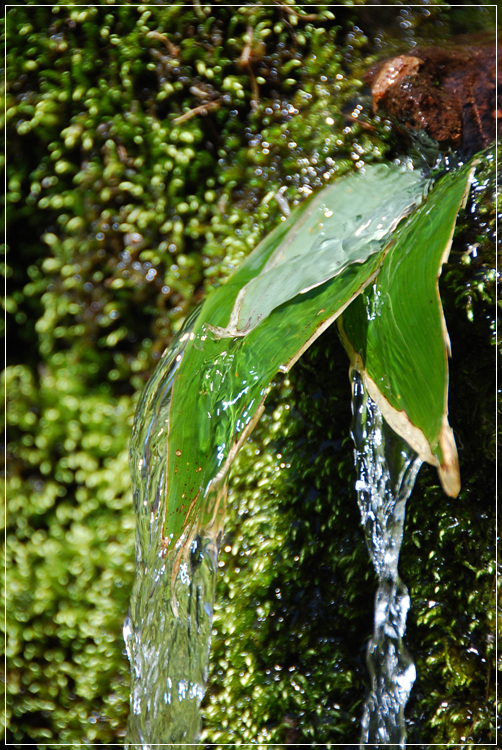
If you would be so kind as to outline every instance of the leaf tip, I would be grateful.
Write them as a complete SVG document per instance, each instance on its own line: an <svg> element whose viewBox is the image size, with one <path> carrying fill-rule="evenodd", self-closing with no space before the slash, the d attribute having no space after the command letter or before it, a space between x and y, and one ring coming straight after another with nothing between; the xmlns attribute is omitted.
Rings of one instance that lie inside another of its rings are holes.
<svg viewBox="0 0 502 750"><path fill-rule="evenodd" d="M438 468L438 472L442 487L447 495L454 498L458 496L461 488L459 464L457 451L452 429L448 423L446 413L443 417L443 422L439 440L443 458L442 462Z"/></svg>

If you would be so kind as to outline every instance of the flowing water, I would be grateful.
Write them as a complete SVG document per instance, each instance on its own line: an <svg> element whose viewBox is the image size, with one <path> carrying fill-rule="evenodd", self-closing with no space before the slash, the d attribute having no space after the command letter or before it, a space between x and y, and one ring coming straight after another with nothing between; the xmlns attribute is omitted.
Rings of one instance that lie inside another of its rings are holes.
<svg viewBox="0 0 502 750"><path fill-rule="evenodd" d="M161 548L166 476L168 416L173 379L183 357L186 338L195 320L192 316L178 338L164 355L148 384L137 408L131 445L131 461L136 519L136 575L129 612L124 627L124 636L131 667L131 707L127 738L128 746L145 749L158 742L168 749L172 743L190 743L196 739L200 728L200 704L206 687L217 564L217 542L211 534L200 534L192 540L186 559L179 558L177 549L166 553Z"/></svg>
<svg viewBox="0 0 502 750"><path fill-rule="evenodd" d="M192 541L187 556L180 557L176 548L166 553L160 544L164 514L168 418L173 380L184 354L187 336L194 324L193 317L159 363L143 394L137 409L131 446L131 464L137 525L136 548L136 577L129 612L123 629L131 668L131 709L128 727L127 745L145 750L154 744L169 748L179 743L196 743L200 728L200 705L206 689L217 565L218 541L213 534L202 529ZM409 600L408 591L398 576L398 561L407 501L422 461L386 424L377 406L368 396L358 372L353 370L353 433L358 479L356 489L369 552L378 578L378 588L375 600L374 632L368 646L368 663L372 684L362 718L361 747L405 746L404 709L415 678L415 667L403 643Z"/></svg>
<svg viewBox="0 0 502 750"><path fill-rule="evenodd" d="M398 574L398 563L403 533L406 504L422 462L417 455L385 422L379 409L368 395L359 373L355 369L352 373L353 403L353 424L352 433L355 446L355 460L358 476L356 487L360 512L368 549L378 580L378 586L375 598L374 631L368 645L367 660L371 678L371 690L365 704L362 720L361 747L405 747L406 733L404 710L416 676L415 666L403 642L410 600L407 589Z"/></svg>

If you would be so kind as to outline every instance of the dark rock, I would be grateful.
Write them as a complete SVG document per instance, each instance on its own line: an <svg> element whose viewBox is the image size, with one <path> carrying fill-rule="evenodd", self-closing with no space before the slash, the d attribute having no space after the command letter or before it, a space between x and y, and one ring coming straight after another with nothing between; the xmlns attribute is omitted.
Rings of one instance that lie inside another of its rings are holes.
<svg viewBox="0 0 502 750"><path fill-rule="evenodd" d="M488 145L494 140L496 130L500 125L502 106L500 100L500 75L496 80L496 63L501 50L493 44L478 46L464 44L454 48L432 47L420 48L379 63L366 74L366 80L371 86L374 112L383 108L396 120L399 127L405 130L424 130L442 146L451 146L472 153Z"/></svg>

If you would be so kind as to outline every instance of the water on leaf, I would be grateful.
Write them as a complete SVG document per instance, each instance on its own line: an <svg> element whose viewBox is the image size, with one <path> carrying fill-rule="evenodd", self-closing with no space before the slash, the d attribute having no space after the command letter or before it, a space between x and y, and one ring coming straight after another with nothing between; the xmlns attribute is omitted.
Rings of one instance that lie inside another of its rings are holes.
<svg viewBox="0 0 502 750"><path fill-rule="evenodd" d="M235 310L237 322L236 331L249 332L274 309L300 294L304 294L340 274L350 265L363 262L382 249L382 240L390 235L401 219L420 203L427 190L428 182L420 173L406 168L381 164L368 166L363 173L355 173L335 181L312 199L302 217L292 224L286 238L269 257L260 274L256 276L241 290Z"/></svg>
<svg viewBox="0 0 502 750"><path fill-rule="evenodd" d="M194 315L160 362L142 395L135 418L130 456L134 487L134 499L137 523L136 542L136 577L129 611L123 631L131 667L131 708L128 726L127 743L134 747L150 747L150 743L165 743L167 749L173 743L193 742L200 730L200 705L206 686L217 562L217 542L210 533L197 535L191 541L189 552L185 559L180 559L177 548L165 553L161 544L163 526L167 461L167 433L173 381L182 360L194 323Z"/></svg>

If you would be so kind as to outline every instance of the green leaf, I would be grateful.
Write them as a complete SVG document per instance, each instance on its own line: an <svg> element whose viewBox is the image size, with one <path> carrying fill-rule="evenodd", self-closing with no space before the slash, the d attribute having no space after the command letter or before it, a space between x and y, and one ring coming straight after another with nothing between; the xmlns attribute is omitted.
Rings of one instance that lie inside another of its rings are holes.
<svg viewBox="0 0 502 750"><path fill-rule="evenodd" d="M457 453L452 430L448 422L447 398L449 341L439 296L438 281L442 264L447 260L457 215L467 193L472 166L468 164L458 171L446 174L436 185L425 204L403 225L396 230L392 245L384 260L375 283L356 299L345 312L339 324L345 346L351 359L352 367L360 371L371 398L376 402L390 426L414 448L422 459L436 466L445 492L455 497L461 488Z"/></svg>
<svg viewBox="0 0 502 750"><path fill-rule="evenodd" d="M255 269L258 259L261 263L266 259L259 272L240 289L235 301L228 326L218 332L223 336L246 335L277 307L341 274L349 265L365 262L371 255L382 251L382 240L388 237L400 220L415 207L425 191L426 181L415 171L382 164L369 166L362 173L355 173L332 183L305 202L288 221L285 227L281 227L259 246L244 265Z"/></svg>
<svg viewBox="0 0 502 750"><path fill-rule="evenodd" d="M191 536L201 524L219 530L223 525L225 481L231 462L261 415L268 385L278 370L286 372L310 345L362 291L375 278L396 224L422 200L429 182L415 172L393 165L367 166L365 175L355 174L340 179L300 206L256 248L225 285L206 300L195 323L180 337L185 350L180 351L173 382L168 424L166 502L163 532L163 549L187 548Z"/></svg>

